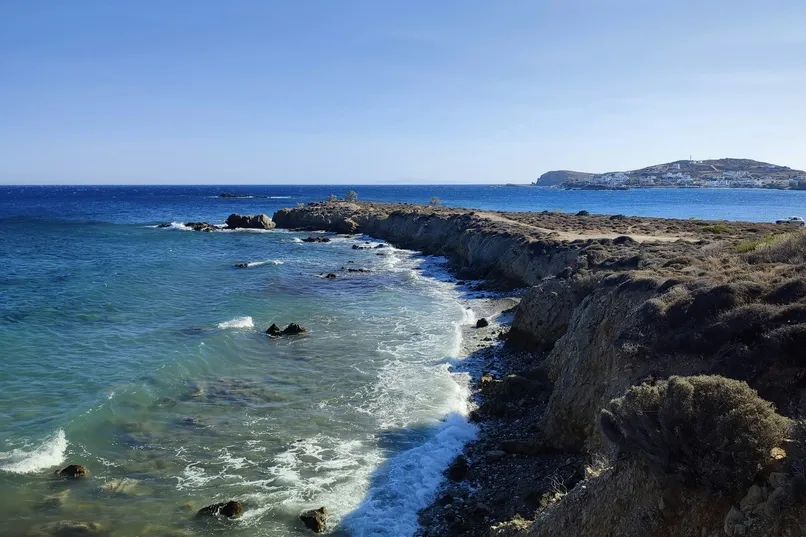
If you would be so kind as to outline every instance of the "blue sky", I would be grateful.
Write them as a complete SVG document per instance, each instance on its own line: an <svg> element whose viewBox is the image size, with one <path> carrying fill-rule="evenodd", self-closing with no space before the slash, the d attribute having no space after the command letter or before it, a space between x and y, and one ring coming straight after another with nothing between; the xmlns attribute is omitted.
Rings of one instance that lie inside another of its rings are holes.
<svg viewBox="0 0 806 537"><path fill-rule="evenodd" d="M801 0L733 1L589 0L274 1L140 0L135 2L0 0L0 183L402 183L406 182L467 183L529 182L550 168L595 171L623 170L683 158L748 157L806 170L806 2Z"/></svg>

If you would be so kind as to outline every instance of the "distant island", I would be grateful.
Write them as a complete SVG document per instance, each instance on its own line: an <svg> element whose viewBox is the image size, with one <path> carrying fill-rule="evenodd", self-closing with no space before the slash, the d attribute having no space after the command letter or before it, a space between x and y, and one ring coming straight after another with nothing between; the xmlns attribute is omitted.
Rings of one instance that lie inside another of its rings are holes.
<svg viewBox="0 0 806 537"><path fill-rule="evenodd" d="M603 190L622 190L632 188L670 187L677 188L703 187L708 188L761 188L806 190L806 172L778 165L747 159L724 158L711 160L683 160L655 165L632 171L612 172L598 174L566 170L555 170L544 173L531 186L543 186L570 189Z"/></svg>

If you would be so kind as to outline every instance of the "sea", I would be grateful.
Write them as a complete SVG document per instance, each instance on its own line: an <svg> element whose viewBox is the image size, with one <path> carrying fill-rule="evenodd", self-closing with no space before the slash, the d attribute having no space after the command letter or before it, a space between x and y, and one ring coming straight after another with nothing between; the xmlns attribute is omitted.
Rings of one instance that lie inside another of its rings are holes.
<svg viewBox="0 0 806 537"><path fill-rule="evenodd" d="M764 221L806 213L806 191L663 189L619 191L577 191L505 186L0 186L0 516L3 535L191 536L195 535L284 536L308 534L298 517L303 510L327 506L331 533L339 535L406 537L417 531L417 512L433 500L447 465L478 432L468 420L471 359L463 356L462 338L480 315L476 295L453 280L444 260L397 248L371 237L294 232L288 230L193 232L182 224L193 220L222 225L229 213L265 214L354 190L363 200L426 203L436 196L443 205L507 211L579 211L646 216ZM205 505L233 499L243 502L245 514L235 521L203 520L193 515ZM264 333L273 322L282 327L295 321L308 331L295 337L271 338ZM71 482L53 474L69 463L87 466L90 477ZM303 243L310 234L328 236L330 243Z"/></svg>

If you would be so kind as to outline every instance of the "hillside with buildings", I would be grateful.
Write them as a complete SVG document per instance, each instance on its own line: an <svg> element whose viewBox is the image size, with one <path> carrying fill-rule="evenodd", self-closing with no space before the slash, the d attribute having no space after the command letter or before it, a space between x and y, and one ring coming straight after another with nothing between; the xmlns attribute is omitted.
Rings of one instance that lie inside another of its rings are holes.
<svg viewBox="0 0 806 537"><path fill-rule="evenodd" d="M747 159L724 158L712 160L683 160L646 167L638 170L597 174L562 170L546 172L533 184L537 186L552 186L576 189L613 189L654 187L763 188L788 189L806 189L806 172L783 166Z"/></svg>

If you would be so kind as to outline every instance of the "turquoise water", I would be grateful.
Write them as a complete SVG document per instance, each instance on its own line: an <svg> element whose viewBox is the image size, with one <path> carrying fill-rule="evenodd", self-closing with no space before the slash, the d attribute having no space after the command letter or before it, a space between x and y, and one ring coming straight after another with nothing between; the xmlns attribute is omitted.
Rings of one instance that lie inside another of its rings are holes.
<svg viewBox="0 0 806 537"><path fill-rule="evenodd" d="M476 431L466 420L467 376L455 371L463 327L472 324L474 315L439 261L394 248L352 250L369 237L335 237L327 244L302 244L303 234L283 231L196 233L175 227L157 229L156 223L206 220L221 224L230 212L250 214L325 198L334 187L243 187L0 187L0 493L4 535L49 535L60 521L101 523L102 533L117 536L226 534L249 536L305 534L297 518L300 510L327 505L336 531L348 535L410 536L416 527L416 511L430 502L445 466ZM600 212L765 220L803 212L804 193L755 191L668 191L576 192L500 187L354 187L362 198L423 203L436 194L445 204L509 210L584 209ZM209 525L193 519L194 511L208 504L233 498L243 501L247 512L239 522ZM268 325L298 322L310 330L304 337L271 340L263 333ZM92 478L71 484L53 477L53 471L71 462L88 466ZM220 191L251 193L265 197L221 200ZM328 271L342 274L336 281L318 277ZM372 269L370 273L346 273L350 267Z"/></svg>

